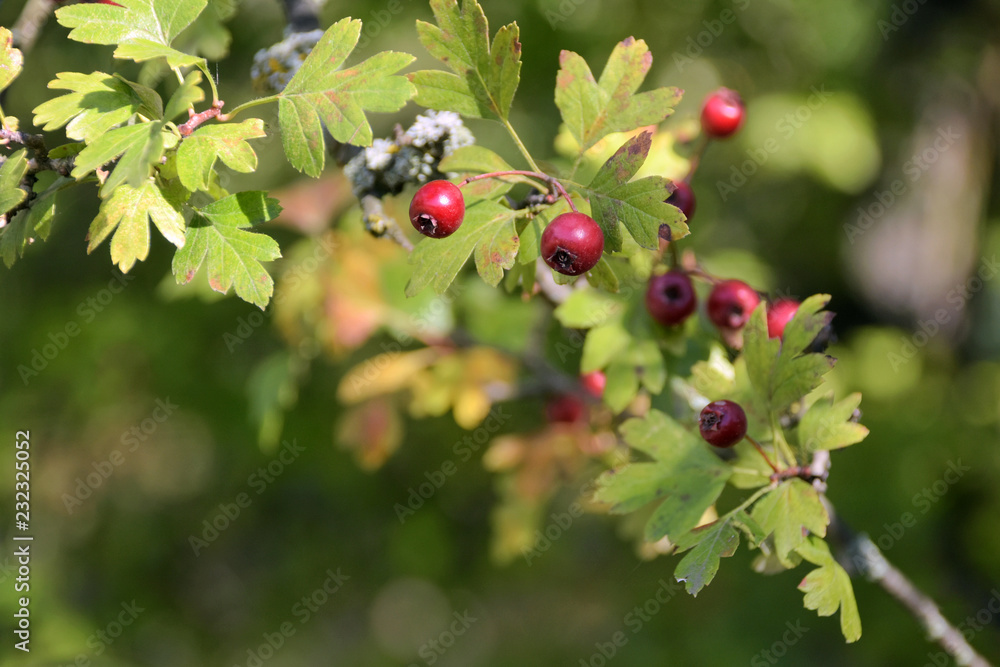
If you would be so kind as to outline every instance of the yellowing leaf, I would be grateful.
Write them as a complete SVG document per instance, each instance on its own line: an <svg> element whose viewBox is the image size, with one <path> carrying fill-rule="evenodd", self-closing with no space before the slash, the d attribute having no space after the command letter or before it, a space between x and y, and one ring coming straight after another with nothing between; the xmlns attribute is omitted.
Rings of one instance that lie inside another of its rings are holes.
<svg viewBox="0 0 1000 667"><path fill-rule="evenodd" d="M91 224L89 235L88 253L92 251L114 230L111 246L112 261L124 272L128 272L136 261L144 260L148 254L150 241L149 224L150 218L165 238L179 248L185 245L183 215L166 200L158 187L149 180L138 188L123 184L115 190L111 197L103 202L98 215Z"/></svg>

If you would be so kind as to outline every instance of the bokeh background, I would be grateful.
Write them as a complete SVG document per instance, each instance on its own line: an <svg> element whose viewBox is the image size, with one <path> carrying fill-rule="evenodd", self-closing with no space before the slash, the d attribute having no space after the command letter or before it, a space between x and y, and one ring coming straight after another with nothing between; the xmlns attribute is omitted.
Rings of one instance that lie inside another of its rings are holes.
<svg viewBox="0 0 1000 667"><path fill-rule="evenodd" d="M451 414L414 421L402 411L346 412L336 396L343 374L393 340L367 320L370 294L404 312L448 320L452 309L401 303L408 267L395 250L363 238L347 184L332 170L318 182L301 182L283 159L278 141L263 141L259 173L229 182L230 188L280 190L289 215L271 228L287 257L273 266L288 297L262 316L245 302L172 287L167 244L155 238L151 255L122 282L112 270L106 245L87 256L84 238L96 201L91 191L67 199L51 236L0 278L0 407L4 546L0 551L0 610L9 629L13 610L13 444L15 431L30 429L32 448L32 652L20 655L7 629L0 640L4 664L72 665L770 665L944 665L915 622L879 589L859 579L855 585L865 633L859 643L845 646L836 621L802 609L798 570L769 578L753 573L745 551L724 562L718 577L697 599L665 588L648 616L635 614L671 579L675 559L640 560L616 520L584 514L537 558L500 564L491 555L491 515L500 491L478 453L464 461L452 449L466 436ZM655 60L646 85L677 85L687 94L666 128L690 133L704 95L720 84L739 90L749 105L748 125L735 139L710 147L693 182L699 201L688 244L717 273L745 278L777 295L832 294L839 340L833 381L838 392L861 391L869 440L834 457L829 495L849 524L872 535L890 558L964 627L982 653L1000 660L1000 619L988 606L1000 597L1000 287L996 123L1000 92L1000 4L994 0L817 3L795 0L509 0L483 3L493 28L517 20L525 62L512 120L535 155L552 157L559 123L552 92L560 48L575 50L598 70L616 42L631 34L647 40ZM5 111L28 122L55 71L123 68L107 49L68 42L65 30L50 20L5 101ZM222 96L232 104L253 97L248 71L255 51L282 38L282 8L271 0L243 0L230 22L232 55L217 65ZM360 57L385 49L408 51L433 66L416 39L413 21L432 16L424 1L327 3L323 25L350 14L370 26ZM467 326L515 347L532 314L513 309L489 324L490 295L473 281L455 300ZM393 507L450 461L458 470L403 523ZM509 402L500 434L540 429L543 419L538 397ZM80 329L38 375L24 381L17 370L74 322ZM119 450L122 462L77 504L65 499ZM480 142L517 161L508 139L489 124L470 123ZM566 512L586 478L582 475L554 496L549 512ZM191 536L207 537L205 523L240 511L206 546L192 548ZM411 104L398 116L373 119L381 134L418 113ZM22 3L0 5L0 24L11 26ZM628 640L609 660L600 655L620 630ZM331 302L337 284L358 299Z"/></svg>

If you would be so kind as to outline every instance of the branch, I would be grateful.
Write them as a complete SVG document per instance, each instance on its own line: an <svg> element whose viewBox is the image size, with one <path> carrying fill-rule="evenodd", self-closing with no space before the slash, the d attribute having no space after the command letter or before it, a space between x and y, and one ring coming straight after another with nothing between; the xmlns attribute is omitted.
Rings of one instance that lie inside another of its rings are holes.
<svg viewBox="0 0 1000 667"><path fill-rule="evenodd" d="M385 213L380 199L372 195L364 195L361 200L364 228L375 237L381 237L386 236L397 243L410 253L414 248L413 244L403 233L395 219Z"/></svg>
<svg viewBox="0 0 1000 667"><path fill-rule="evenodd" d="M28 0L12 28L13 44L25 54L31 51L43 27L58 4L55 0Z"/></svg>

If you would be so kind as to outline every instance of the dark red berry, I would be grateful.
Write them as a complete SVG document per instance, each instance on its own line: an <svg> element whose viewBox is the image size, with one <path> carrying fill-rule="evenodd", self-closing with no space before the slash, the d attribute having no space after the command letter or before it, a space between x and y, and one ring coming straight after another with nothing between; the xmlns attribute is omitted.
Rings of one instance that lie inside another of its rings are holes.
<svg viewBox="0 0 1000 667"><path fill-rule="evenodd" d="M674 182L676 187L673 193L666 199L666 203L670 204L680 209L689 222L690 221L696 208L696 199L693 191L690 185L683 181Z"/></svg>
<svg viewBox="0 0 1000 667"><path fill-rule="evenodd" d="M605 373L601 371L595 371L581 375L580 381L585 390L597 398L602 398L606 386L607 380Z"/></svg>
<svg viewBox="0 0 1000 667"><path fill-rule="evenodd" d="M745 325L754 309L760 303L760 298L756 291L744 282L737 280L725 280L716 284L711 291L707 304L707 313L710 320L721 329L740 329Z"/></svg>
<svg viewBox="0 0 1000 667"><path fill-rule="evenodd" d="M685 321L696 310L696 296L691 279L685 272L675 269L661 275L655 276L650 280L645 297L646 307L653 319L665 326L676 326Z"/></svg>
<svg viewBox="0 0 1000 667"><path fill-rule="evenodd" d="M547 265L561 274L573 276L587 272L595 266L602 256L604 245L604 238L602 230L592 218L580 212L569 212L556 216L543 232L540 244L541 256Z"/></svg>
<svg viewBox="0 0 1000 667"><path fill-rule="evenodd" d="M568 394L554 397L547 402L545 408L546 418L549 423L576 423L586 420L587 408L582 399L573 395Z"/></svg>
<svg viewBox="0 0 1000 667"><path fill-rule="evenodd" d="M797 311L800 304L796 301L792 300L781 300L769 305L767 312L767 325L769 338L783 338L784 331L787 324L793 317Z"/></svg>
<svg viewBox="0 0 1000 667"><path fill-rule="evenodd" d="M459 228L464 218L465 208L464 198L459 188L453 183L443 180L435 180L425 184L415 193L409 208L409 216L412 224L421 234L433 238L441 238L449 236Z"/></svg>
<svg viewBox="0 0 1000 667"><path fill-rule="evenodd" d="M710 403L701 411L699 419L699 428L701 436L711 445L726 448L735 445L745 437L747 430L747 419L744 411L739 404L728 400L721 400Z"/></svg>
<svg viewBox="0 0 1000 667"><path fill-rule="evenodd" d="M727 88L720 88L707 97L701 110L701 124L704 132L712 138L726 138L735 133L741 126L745 118L745 105L737 92Z"/></svg>

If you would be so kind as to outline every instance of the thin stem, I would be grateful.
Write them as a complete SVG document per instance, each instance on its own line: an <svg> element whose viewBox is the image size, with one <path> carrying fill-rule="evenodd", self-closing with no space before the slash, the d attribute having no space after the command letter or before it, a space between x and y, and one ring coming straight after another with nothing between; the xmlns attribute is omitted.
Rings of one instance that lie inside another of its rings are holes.
<svg viewBox="0 0 1000 667"><path fill-rule="evenodd" d="M241 112L247 109L276 101L279 99L280 94L276 94L270 96L254 99L237 106L228 113L219 115L219 120L225 122L230 120Z"/></svg>
<svg viewBox="0 0 1000 667"><path fill-rule="evenodd" d="M213 106L219 102L218 92L215 80L214 78L208 70L207 63L206 64L202 71L205 75L211 89L212 93Z"/></svg>
<svg viewBox="0 0 1000 667"><path fill-rule="evenodd" d="M745 437L756 449L775 474L780 474L779 468L772 462L758 442L748 434Z"/></svg>
<svg viewBox="0 0 1000 667"><path fill-rule="evenodd" d="M687 173L683 179L686 183L690 181L696 171L705 152L710 142L709 137L703 134L699 140L699 142L694 151L689 159L689 168Z"/></svg>
<svg viewBox="0 0 1000 667"><path fill-rule="evenodd" d="M531 168L536 172L540 172L541 170L532 157L514 129L508 120L504 118L503 123L520 151L525 158Z"/></svg>
<svg viewBox="0 0 1000 667"><path fill-rule="evenodd" d="M772 417L772 430L774 434L774 440L776 451L781 453L784 457L789 467L796 466L798 462L792 449L785 439L783 431L776 417Z"/></svg>
<svg viewBox="0 0 1000 667"><path fill-rule="evenodd" d="M544 181L559 192L559 193L567 202L572 211L577 212L578 210L567 192L558 180L541 172L521 170L509 170L511 171L492 172L468 177L459 183L457 187L462 187L467 184L472 182L489 178L500 178L506 176L513 176L517 175L537 178Z"/></svg>

